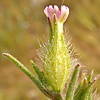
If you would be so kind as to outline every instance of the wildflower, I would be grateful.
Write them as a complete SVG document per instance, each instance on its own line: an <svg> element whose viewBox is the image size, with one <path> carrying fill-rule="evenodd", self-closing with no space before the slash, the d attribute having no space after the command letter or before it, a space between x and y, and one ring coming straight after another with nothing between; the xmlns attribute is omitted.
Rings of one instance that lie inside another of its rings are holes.
<svg viewBox="0 0 100 100"><path fill-rule="evenodd" d="M50 6L45 8L44 10L44 14L45 13L48 18L49 16L49 18L51 22L54 21L54 14L57 20L58 21L62 23L64 23L66 20L69 14L69 8L66 6L65 5L61 6L61 12L58 7L59 6L54 5L54 6L53 8L51 4Z"/></svg>
<svg viewBox="0 0 100 100"><path fill-rule="evenodd" d="M50 31L50 37L48 45L47 43L47 48L45 54L43 61L44 60L43 66L44 72L44 74L45 76L51 85L53 89L53 91L58 92L56 93L60 93L64 87L66 81L69 75L70 69L70 56L67 49L63 33L63 24L67 18L69 13L69 8L63 5L62 7L61 5L61 12L59 9L56 5L53 7L50 4L50 6L45 8L44 11L44 12L48 18L49 19Z"/></svg>
<svg viewBox="0 0 100 100"><path fill-rule="evenodd" d="M63 32L63 24L67 18L69 13L69 11L68 7L64 6L61 7L61 11L59 11L59 9L55 4L54 9L50 4L50 6L45 8L44 12L48 18L49 19L50 31L50 38L48 42L45 54L43 60L43 72L41 72L41 71L38 67L32 60L30 61L35 71L38 76L38 78L33 75L23 64L14 57L11 55L7 53L3 53L3 55L8 57L11 60L27 75L36 85L41 91L44 95L46 95L49 99L56 100L63 100L62 94L61 92L64 87L65 84L70 72L70 52L67 48L64 37ZM98 77L94 78L94 80L92 79L93 75L93 71L87 76L86 77L86 73L82 73L82 77L81 81L77 84L78 78L79 76L80 66L78 63L75 67L71 76L71 78L68 84L68 86L65 98L64 100L96 100L100 99L100 98L96 98L97 95L93 95L97 92L93 93L92 90L93 92L93 86L96 81Z"/></svg>

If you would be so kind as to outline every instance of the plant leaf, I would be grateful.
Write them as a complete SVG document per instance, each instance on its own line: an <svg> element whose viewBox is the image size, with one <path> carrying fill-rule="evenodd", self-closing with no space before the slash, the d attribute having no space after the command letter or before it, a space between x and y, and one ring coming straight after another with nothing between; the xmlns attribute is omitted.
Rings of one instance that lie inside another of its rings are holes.
<svg viewBox="0 0 100 100"><path fill-rule="evenodd" d="M66 100L73 100L74 95L77 81L78 79L79 73L80 67L79 69L79 65L78 63L75 67L74 71L72 75L72 77L70 81L66 95Z"/></svg>
<svg viewBox="0 0 100 100"><path fill-rule="evenodd" d="M49 86L49 84L47 80L43 74L34 62L32 60L30 61L34 69L37 74L39 79L41 82L45 87Z"/></svg>
<svg viewBox="0 0 100 100"><path fill-rule="evenodd" d="M11 55L7 53L3 53L4 56L6 56L14 62L18 67L19 68L31 79L42 92L42 93L50 98L51 98L49 91L45 90L47 89L45 88L44 87L40 81L28 70L25 66L14 57Z"/></svg>

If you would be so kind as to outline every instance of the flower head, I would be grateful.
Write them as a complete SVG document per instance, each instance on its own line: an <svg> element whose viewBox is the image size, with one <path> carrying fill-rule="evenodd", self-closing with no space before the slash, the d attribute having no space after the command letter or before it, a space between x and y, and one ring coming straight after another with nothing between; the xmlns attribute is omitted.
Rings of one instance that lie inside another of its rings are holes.
<svg viewBox="0 0 100 100"><path fill-rule="evenodd" d="M63 24L66 20L69 14L69 8L63 5L62 7L61 5L61 10L59 10L58 6L54 5L54 7L52 7L52 5L49 6L44 9L44 12L49 19L50 33L50 37L49 41L47 45L46 51L43 59L43 71L45 76L49 82L54 92L59 93L61 92L64 87L65 84L70 72L70 59L69 50L68 52L65 40L63 33Z"/></svg>
<svg viewBox="0 0 100 100"><path fill-rule="evenodd" d="M45 16L46 14L47 18L48 16L51 22L54 20L54 14L56 17L57 21L59 21L63 23L65 22L69 14L69 8L66 6L65 5L61 6L61 10L59 10L58 6L54 5L54 7L52 7L52 5L49 6L44 9Z"/></svg>

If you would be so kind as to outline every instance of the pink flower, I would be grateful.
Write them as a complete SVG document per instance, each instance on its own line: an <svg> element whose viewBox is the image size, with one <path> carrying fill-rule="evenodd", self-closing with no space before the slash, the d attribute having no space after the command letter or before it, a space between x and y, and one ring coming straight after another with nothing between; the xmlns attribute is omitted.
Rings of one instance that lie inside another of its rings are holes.
<svg viewBox="0 0 100 100"><path fill-rule="evenodd" d="M54 5L54 7L52 7L52 5L49 6L44 9L45 16L46 14L47 18L48 16L51 22L54 20L54 14L56 17L57 21L64 23L66 20L69 14L69 8L66 6L65 5L61 6L61 12L58 7L59 6Z"/></svg>

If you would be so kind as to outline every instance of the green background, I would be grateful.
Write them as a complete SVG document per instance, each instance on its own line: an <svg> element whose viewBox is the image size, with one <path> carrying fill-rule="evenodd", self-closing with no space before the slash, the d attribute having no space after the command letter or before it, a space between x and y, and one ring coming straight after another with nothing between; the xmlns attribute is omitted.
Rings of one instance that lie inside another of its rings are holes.
<svg viewBox="0 0 100 100"><path fill-rule="evenodd" d="M36 51L37 49L40 50L38 39L39 41L39 39L44 42L47 42L49 35L49 31L47 19L43 11L45 7L51 4L53 5L55 4L59 6L59 7L63 4L62 0L0 0L0 100L47 100L46 98L32 82L28 77L9 60L5 57L1 56L3 52L7 52L10 53L23 63L30 70L35 74L34 70L33 70L29 61L33 59L36 64L42 69L42 66L41 61L36 60L37 57L38 59L38 55ZM100 0L64 0L64 5L68 6L70 10L70 14L67 20L64 25L65 36L68 32L68 34L65 39L69 39L72 38L72 42L73 46L77 52L78 56L76 57L80 58L79 62L84 66L81 69L86 72L89 73L94 69L94 77L98 74L100 73ZM98 92L100 93L100 79L98 79L94 89L98 88Z"/></svg>

